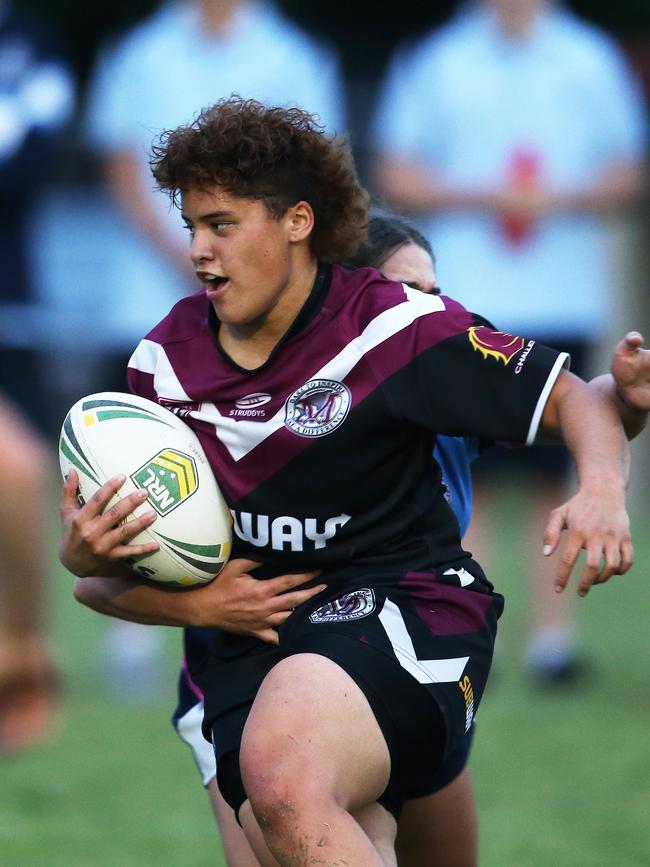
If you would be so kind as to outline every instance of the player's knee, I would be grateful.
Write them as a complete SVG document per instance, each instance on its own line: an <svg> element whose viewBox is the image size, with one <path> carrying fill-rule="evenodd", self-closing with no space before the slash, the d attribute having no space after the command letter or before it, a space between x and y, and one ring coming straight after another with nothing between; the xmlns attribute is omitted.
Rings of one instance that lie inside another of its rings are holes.
<svg viewBox="0 0 650 867"><path fill-rule="evenodd" d="M324 795L313 791L313 775L308 772L303 763L292 760L290 755L258 748L253 742L243 746L240 755L240 765L243 783L254 813L265 835L280 836L286 833L290 825L296 826L297 811L307 804L314 804L314 799Z"/></svg>

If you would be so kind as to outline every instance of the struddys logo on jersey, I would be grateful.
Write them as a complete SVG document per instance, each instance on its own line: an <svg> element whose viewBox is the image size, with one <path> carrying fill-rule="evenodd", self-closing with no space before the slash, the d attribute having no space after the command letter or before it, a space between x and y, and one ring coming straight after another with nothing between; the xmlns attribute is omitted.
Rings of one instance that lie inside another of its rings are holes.
<svg viewBox="0 0 650 867"><path fill-rule="evenodd" d="M257 392L245 396L239 399L235 403L235 408L230 410L229 415L236 418L254 418L265 417L267 411L261 408L272 400L272 396L267 393Z"/></svg>
<svg viewBox="0 0 650 867"><path fill-rule="evenodd" d="M309 618L312 623L318 623L336 621L347 621L359 619L368 615L375 610L375 599L373 589L363 588L345 595L322 606L311 613Z"/></svg>
<svg viewBox="0 0 650 867"><path fill-rule="evenodd" d="M161 517L168 514L198 490L198 476L195 462L193 457L172 449L165 449L155 456L130 477L135 485L148 491L148 500Z"/></svg>
<svg viewBox="0 0 650 867"><path fill-rule="evenodd" d="M323 436L330 433L341 425L347 416L351 402L351 393L346 385L338 381L326 379L316 379L308 382L295 391L287 400L285 406L285 426L301 436L308 437Z"/></svg>
<svg viewBox="0 0 650 867"><path fill-rule="evenodd" d="M502 361L504 365L508 365L513 358L524 348L526 342L524 338L518 337L505 332L495 331L485 326L475 326L468 329L468 338L474 350L479 351L485 359L492 358L498 361Z"/></svg>

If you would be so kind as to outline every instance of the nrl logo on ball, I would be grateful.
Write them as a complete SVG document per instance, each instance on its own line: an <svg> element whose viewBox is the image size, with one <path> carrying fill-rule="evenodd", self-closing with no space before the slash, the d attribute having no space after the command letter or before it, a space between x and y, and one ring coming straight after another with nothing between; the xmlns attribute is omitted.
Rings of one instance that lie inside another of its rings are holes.
<svg viewBox="0 0 650 867"><path fill-rule="evenodd" d="M148 500L161 517L167 515L198 490L198 478L195 461L191 456L172 449L167 449L160 452L133 474L131 478L135 485L148 491Z"/></svg>

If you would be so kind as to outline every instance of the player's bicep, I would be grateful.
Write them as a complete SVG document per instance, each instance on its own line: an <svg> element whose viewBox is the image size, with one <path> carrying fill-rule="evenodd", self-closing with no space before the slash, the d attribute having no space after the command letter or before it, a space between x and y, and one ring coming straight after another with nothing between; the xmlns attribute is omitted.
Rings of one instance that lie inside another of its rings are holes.
<svg viewBox="0 0 650 867"><path fill-rule="evenodd" d="M412 381L406 376L396 384L400 390L396 398L409 418L438 433L526 443L534 440L549 395L557 377L568 357L531 340L480 325L472 325L471 320L467 327L432 344L411 361ZM423 323L421 329L433 328L432 323ZM455 303L445 299L448 308Z"/></svg>

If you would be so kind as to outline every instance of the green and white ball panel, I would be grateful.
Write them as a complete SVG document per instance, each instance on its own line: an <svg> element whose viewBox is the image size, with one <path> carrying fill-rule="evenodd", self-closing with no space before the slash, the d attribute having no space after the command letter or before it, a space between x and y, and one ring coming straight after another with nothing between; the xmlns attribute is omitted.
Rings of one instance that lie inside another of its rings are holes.
<svg viewBox="0 0 650 867"><path fill-rule="evenodd" d="M109 479L120 474L126 475L126 481L110 505L140 488L148 490L148 499L132 513L137 517L153 508L158 514L157 520L133 540L134 545L155 539L160 545L159 551L138 559L131 564L135 572L152 580L178 586L187 586L211 581L227 561L231 547L231 516L199 441L193 431L171 412L144 398L115 392L102 392L82 398L69 410L62 427L59 446L60 465L64 479L73 466L79 474L81 496L85 502Z"/></svg>

